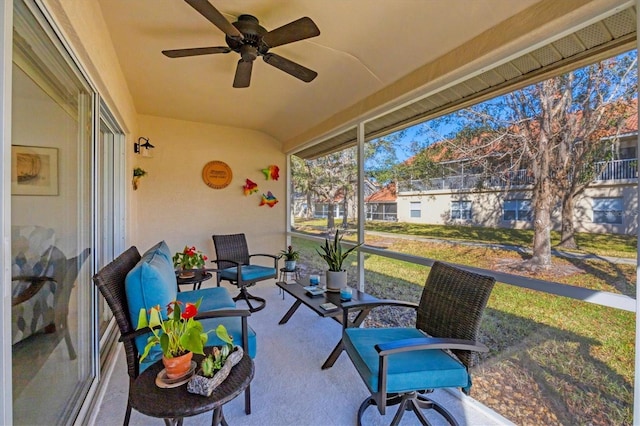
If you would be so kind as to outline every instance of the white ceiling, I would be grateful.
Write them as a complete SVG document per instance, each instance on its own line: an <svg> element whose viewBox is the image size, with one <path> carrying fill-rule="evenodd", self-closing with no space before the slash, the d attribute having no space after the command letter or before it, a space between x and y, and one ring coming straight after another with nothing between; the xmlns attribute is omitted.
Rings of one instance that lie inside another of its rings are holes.
<svg viewBox="0 0 640 426"><path fill-rule="evenodd" d="M287 141L348 107L353 105L533 4L539 0L209 0L231 23L242 13L255 15L268 31L304 16L310 17L321 30L320 36L271 49L271 51L317 71L319 76L310 83L304 83L258 59L254 64L250 87L245 89L231 88L239 55L234 53L171 59L161 54L161 50L226 45L223 33L182 0L98 0L138 113L246 128L264 132L281 141Z"/></svg>

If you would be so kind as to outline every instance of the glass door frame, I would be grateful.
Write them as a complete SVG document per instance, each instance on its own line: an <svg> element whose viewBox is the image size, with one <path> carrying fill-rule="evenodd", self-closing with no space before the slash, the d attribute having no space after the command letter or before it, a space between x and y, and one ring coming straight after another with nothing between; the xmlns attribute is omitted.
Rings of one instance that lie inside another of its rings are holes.
<svg viewBox="0 0 640 426"><path fill-rule="evenodd" d="M0 44L1 48L0 63L0 127L2 146L0 153L0 170L2 170L2 186L0 192L0 217L2 225L0 229L1 248L0 265L2 269L2 283L10 282L11 249L10 251L11 231L11 171L9 166L11 161L12 82L13 30L13 4L9 1L2 1L0 5ZM0 342L2 342L0 352L0 424L13 424L12 367L12 346L3 342L11 342L11 294L6 285L2 292L2 305L0 305Z"/></svg>

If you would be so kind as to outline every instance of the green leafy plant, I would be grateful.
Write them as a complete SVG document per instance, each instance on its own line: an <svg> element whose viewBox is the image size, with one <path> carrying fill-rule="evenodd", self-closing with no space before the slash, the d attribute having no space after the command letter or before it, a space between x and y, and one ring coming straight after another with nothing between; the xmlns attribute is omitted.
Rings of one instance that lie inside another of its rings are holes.
<svg viewBox="0 0 640 426"><path fill-rule="evenodd" d="M233 350L233 339L228 333L225 327L221 324L216 329L216 336L226 343L220 347L213 347L212 352L205 357L201 363L202 374L207 377L213 377L216 371L220 370Z"/></svg>
<svg viewBox="0 0 640 426"><path fill-rule="evenodd" d="M208 260L207 256L196 250L196 246L189 247L185 246L182 252L177 252L173 257L174 268L180 268L185 270L201 268L205 265L206 260Z"/></svg>
<svg viewBox="0 0 640 426"><path fill-rule="evenodd" d="M330 271L337 272L343 270L342 266L345 259L356 249L363 244L358 244L347 250L343 250L341 243L342 238L339 234L339 230L336 230L333 241L326 237L324 244L320 248L322 252L316 249L316 252L324 259L328 266Z"/></svg>
<svg viewBox="0 0 640 426"><path fill-rule="evenodd" d="M133 177L132 181L133 189L136 190L138 189L138 183L141 178L147 174L147 172L141 168L140 167L136 167L133 171Z"/></svg>
<svg viewBox="0 0 640 426"><path fill-rule="evenodd" d="M136 177L141 177L146 175L147 173L146 171L139 167L135 167L133 171L133 176Z"/></svg>
<svg viewBox="0 0 640 426"><path fill-rule="evenodd" d="M196 354L204 354L203 349L209 335L204 332L202 324L194 318L197 314L202 298L194 304L187 302L183 311L181 308L182 302L174 301L167 305L167 319L163 319L158 305L150 309L148 315L144 307L140 309L137 330L147 327L151 328L152 335L148 339L147 344L140 358L140 363L147 357L151 348L159 344L165 357L171 358L183 355L190 351Z"/></svg>
<svg viewBox="0 0 640 426"><path fill-rule="evenodd" d="M283 250L279 253L283 256L284 256L286 261L295 261L299 260L300 255L298 251L294 251L292 246L290 245L289 245L286 250Z"/></svg>

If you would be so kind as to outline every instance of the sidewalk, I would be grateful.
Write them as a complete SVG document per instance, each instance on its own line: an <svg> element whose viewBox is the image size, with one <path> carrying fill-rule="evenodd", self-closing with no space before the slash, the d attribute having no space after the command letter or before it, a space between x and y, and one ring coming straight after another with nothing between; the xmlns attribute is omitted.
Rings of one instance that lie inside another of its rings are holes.
<svg viewBox="0 0 640 426"><path fill-rule="evenodd" d="M379 236L387 238L393 238L436 243L481 247L487 247L497 249L513 251L521 253L531 254L531 249L513 245L486 243L466 241L458 241L438 239L411 235L390 233L374 231L366 231L367 234ZM552 249L553 256L575 259L586 260L594 260L607 262L617 264L636 265L638 261L634 258L614 257L602 256L591 254L575 253L562 250Z"/></svg>

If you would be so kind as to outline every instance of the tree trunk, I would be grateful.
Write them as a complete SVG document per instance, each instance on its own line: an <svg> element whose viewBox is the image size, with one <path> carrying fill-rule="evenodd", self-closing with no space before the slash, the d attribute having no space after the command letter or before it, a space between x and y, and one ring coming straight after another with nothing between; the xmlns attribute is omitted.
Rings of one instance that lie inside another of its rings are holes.
<svg viewBox="0 0 640 426"><path fill-rule="evenodd" d="M327 220L327 228L332 231L335 227L335 204L331 203L328 205Z"/></svg>
<svg viewBox="0 0 640 426"><path fill-rule="evenodd" d="M552 197L551 188L547 178L542 181L533 198L534 216L533 256L529 263L534 269L549 269L551 266L551 246L550 241L551 219L551 205Z"/></svg>
<svg viewBox="0 0 640 426"><path fill-rule="evenodd" d="M532 203L534 211L534 224L533 255L531 259L527 262L533 270L540 269L549 269L551 266L551 245L550 241L551 219L551 206L553 199L553 188L550 178L550 174L552 155L550 151L550 141L548 137L550 133L548 123L542 122L540 136L538 140L538 147L539 147L536 170L533 171L536 178L533 190Z"/></svg>
<svg viewBox="0 0 640 426"><path fill-rule="evenodd" d="M343 212L342 227L343 229L347 229L348 227L348 203L346 199L346 195L345 194L345 198L343 202ZM346 190L345 193L346 194Z"/></svg>
<svg viewBox="0 0 640 426"><path fill-rule="evenodd" d="M573 194L569 193L565 193L562 202L562 217L561 222L562 226L561 231L561 240L559 244L559 247L574 249L578 248L578 247L575 241L574 216L574 210Z"/></svg>
<svg viewBox="0 0 640 426"><path fill-rule="evenodd" d="M315 209L312 198L311 193L311 191L307 191L306 193L307 205L307 209L305 213L306 218L311 220L314 216L314 209Z"/></svg>

